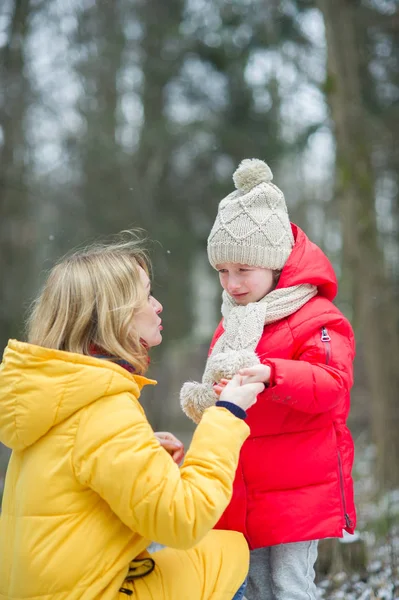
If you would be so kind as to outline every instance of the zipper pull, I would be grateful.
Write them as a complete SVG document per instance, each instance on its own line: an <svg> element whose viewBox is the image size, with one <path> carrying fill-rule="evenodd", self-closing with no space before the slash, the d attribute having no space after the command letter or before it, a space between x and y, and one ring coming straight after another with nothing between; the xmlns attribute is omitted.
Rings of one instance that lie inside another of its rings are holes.
<svg viewBox="0 0 399 600"><path fill-rule="evenodd" d="M353 528L353 521L352 521L347 513L345 513L345 518L346 526L349 528Z"/></svg>
<svg viewBox="0 0 399 600"><path fill-rule="evenodd" d="M331 341L331 339L326 328L324 327L322 327L321 330L321 341L323 342L327 342Z"/></svg>

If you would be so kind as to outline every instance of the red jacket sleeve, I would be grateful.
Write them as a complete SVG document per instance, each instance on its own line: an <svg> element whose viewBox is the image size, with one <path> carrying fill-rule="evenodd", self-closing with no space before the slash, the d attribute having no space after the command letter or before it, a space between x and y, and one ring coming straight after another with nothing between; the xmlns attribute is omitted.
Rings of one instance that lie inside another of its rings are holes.
<svg viewBox="0 0 399 600"><path fill-rule="evenodd" d="M353 338L338 332L329 326L328 333L330 340L326 342L321 340L321 329L300 346L296 353L296 360L278 359L267 359L262 362L272 367L271 384L264 392L263 398L268 400L286 405L303 412L316 414L332 410L346 397L353 383L353 371L354 343Z"/></svg>

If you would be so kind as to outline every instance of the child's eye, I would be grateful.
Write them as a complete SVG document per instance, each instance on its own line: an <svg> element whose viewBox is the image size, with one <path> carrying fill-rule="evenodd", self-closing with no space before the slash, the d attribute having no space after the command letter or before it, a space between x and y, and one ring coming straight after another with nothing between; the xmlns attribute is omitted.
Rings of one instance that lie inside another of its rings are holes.
<svg viewBox="0 0 399 600"><path fill-rule="evenodd" d="M220 269L218 272L223 274L227 272L227 270L225 269Z"/></svg>

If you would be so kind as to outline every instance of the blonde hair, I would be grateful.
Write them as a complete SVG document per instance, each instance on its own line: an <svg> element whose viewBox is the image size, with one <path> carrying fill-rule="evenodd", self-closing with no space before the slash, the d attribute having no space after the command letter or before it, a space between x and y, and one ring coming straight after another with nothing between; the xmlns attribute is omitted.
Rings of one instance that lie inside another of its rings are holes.
<svg viewBox="0 0 399 600"><path fill-rule="evenodd" d="M33 344L56 349L88 355L92 345L99 347L112 357L125 360L132 364L138 374L143 374L149 365L147 351L134 327L134 316L143 307L148 295L140 278L139 267L150 273L151 265L138 230L121 232L115 241L107 244L95 244L61 259L51 270L40 294L33 304L33 309L28 320L28 341Z"/></svg>

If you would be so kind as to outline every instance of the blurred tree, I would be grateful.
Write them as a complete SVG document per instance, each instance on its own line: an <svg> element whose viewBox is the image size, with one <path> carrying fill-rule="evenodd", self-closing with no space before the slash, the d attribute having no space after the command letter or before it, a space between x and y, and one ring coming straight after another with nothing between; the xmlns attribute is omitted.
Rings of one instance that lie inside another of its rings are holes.
<svg viewBox="0 0 399 600"><path fill-rule="evenodd" d="M31 2L27 0L13 0L2 6L4 22L8 22L5 29L6 43L0 50L0 76L1 80L0 91L0 266L1 279L0 314L0 348L3 349L9 337L14 337L22 331L24 303L31 292L32 279L31 274L32 248L35 235L35 225L31 218L31 205L29 197L29 184L30 164L29 143L26 133L26 122L31 96L29 76L25 56L25 47L31 14Z"/></svg>
<svg viewBox="0 0 399 600"><path fill-rule="evenodd" d="M178 34L184 10L184 0L173 0L165 4L164 0L153 0L153 2L138 2L136 16L142 31L140 50L140 66L142 73L140 96L143 111L138 144L132 156L128 179L131 183L135 214L150 236L160 242L154 254L155 277L157 286L156 290L167 309L163 317L169 340L179 339L190 333L192 318L191 295L187 278L195 250L195 244L189 222L190 202L176 194L177 180L174 169L174 155L179 138L168 118L166 110L168 87L181 70L186 48L185 40ZM191 194L188 188L184 194Z"/></svg>
<svg viewBox="0 0 399 600"><path fill-rule="evenodd" d="M128 213L128 195L121 185L121 172L123 168L123 150L117 137L120 120L119 106L120 100L118 85L122 67L122 60L125 43L118 3L110 2L103 4L101 8L93 4L87 6L83 5L78 15L78 25L74 47L78 50L75 65L84 92L79 97L77 107L83 122L84 134L78 137L77 142L80 169L78 191L82 203L85 235L102 235L120 230L128 225L125 220Z"/></svg>
<svg viewBox="0 0 399 600"><path fill-rule="evenodd" d="M80 158L80 194L84 205L86 234L105 234L132 226L145 228L153 239L160 240L164 247L155 255L155 268L165 301L176 309L169 312L169 334L173 338L181 337L191 328L187 312L186 284L178 274L178 269L187 270L190 258L191 240L184 235L187 230L185 207L176 206L172 189L171 163L174 142L164 112L166 86L179 70L181 51L177 34L184 2L176 1L166 7L161 1L155 10L154 4L126 1L119 4L109 3L99 10L97 6L83 7L78 17L79 24L76 42L80 50L75 66L85 92L77 104L85 126L84 134L77 139L77 147ZM173 264L175 286L168 285ZM167 249L174 259L168 260Z"/></svg>
<svg viewBox="0 0 399 600"><path fill-rule="evenodd" d="M398 306L394 283L384 258L384 246L377 223L376 206L376 191L375 148L371 128L372 120L365 100L372 95L366 92L364 74L366 70L368 57L365 46L361 3L348 0L317 0L324 17L328 50L328 68L326 88L334 124L337 151L336 160L337 193L341 202L341 220L343 239L343 253L344 277L351 282L352 300L355 311L355 323L358 335L363 344L364 355L371 392L371 423L378 454L378 474L381 484L385 487L399 484L399 465L392 461L392 457L399 456L399 411L397 399L399 380L395 357L399 356L398 322ZM375 7L374 18L382 17ZM372 9L368 7L368 15Z"/></svg>
<svg viewBox="0 0 399 600"><path fill-rule="evenodd" d="M289 68L297 66L294 56L284 55L284 47L292 43L298 54L302 48L310 48L311 42L303 32L298 19L299 12L292 3L271 2L267 3L257 0L246 2L219 0L219 2L203 2L201 15L190 15L197 27L190 31L191 44L196 56L208 69L209 82L219 83L220 94L210 106L211 110L209 119L201 119L198 125L212 133L210 148L204 146L203 159L212 173L215 197L220 198L231 190L231 172L241 159L251 156L259 156L276 165L283 155L294 149L298 151L304 148L311 131L303 132L294 141L287 138L284 134L282 107L284 84ZM189 98L199 101L207 88L207 82L200 78L188 88ZM216 210L215 200L205 204L208 217L213 220ZM198 165L194 162L190 176L194 176ZM302 141L301 148L296 144L300 136Z"/></svg>
<svg viewBox="0 0 399 600"><path fill-rule="evenodd" d="M313 43L303 32L298 19L299 12L291 2L282 6L280 2L266 3L256 0L244 3L221 0L217 2L188 3L182 28L188 49L181 74L173 84L186 116L172 115L180 128L181 144L177 157L185 167L180 169L177 181L179 197L186 197L189 189L192 226L201 248L205 249L205 241L216 213L217 201L231 191L231 174L242 158L257 156L264 158L275 168L283 158L303 150L314 127L306 127L287 136L284 131L283 102L286 98L286 82L290 70L297 70L297 59L302 49L309 49ZM295 51L284 54L284 47L293 44ZM188 105L192 111L187 117Z"/></svg>

